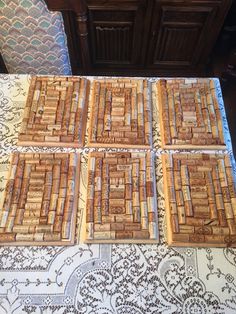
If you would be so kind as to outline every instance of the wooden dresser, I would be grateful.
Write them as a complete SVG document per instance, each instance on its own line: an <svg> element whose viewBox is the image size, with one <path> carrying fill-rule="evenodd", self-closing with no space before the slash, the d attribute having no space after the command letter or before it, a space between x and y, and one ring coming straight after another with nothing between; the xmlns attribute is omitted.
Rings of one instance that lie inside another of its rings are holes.
<svg viewBox="0 0 236 314"><path fill-rule="evenodd" d="M166 75L170 76L183 75L203 75L210 54L231 4L233 0L174 0L170 1L166 0L45 0L50 10L61 11L63 15L72 69L73 74L122 75Z"/></svg>

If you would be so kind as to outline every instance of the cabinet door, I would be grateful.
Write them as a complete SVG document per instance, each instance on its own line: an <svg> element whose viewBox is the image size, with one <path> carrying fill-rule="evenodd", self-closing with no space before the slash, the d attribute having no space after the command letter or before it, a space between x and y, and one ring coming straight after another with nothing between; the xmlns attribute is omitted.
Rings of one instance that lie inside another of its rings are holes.
<svg viewBox="0 0 236 314"><path fill-rule="evenodd" d="M222 1L167 1L155 0L151 30L150 35L150 41L148 57L148 64L153 67L173 67L189 68L198 64L204 53L208 53L206 47L212 45L212 37L218 33L216 25L215 25L218 20L217 15Z"/></svg>
<svg viewBox="0 0 236 314"><path fill-rule="evenodd" d="M116 68L138 64L141 58L141 43L143 32L143 21L145 14L146 1L141 0L137 1L133 0L129 1L109 0L111 1L87 1L88 9L88 17L89 35L90 47L92 54L92 60L93 66L98 68L103 66Z"/></svg>

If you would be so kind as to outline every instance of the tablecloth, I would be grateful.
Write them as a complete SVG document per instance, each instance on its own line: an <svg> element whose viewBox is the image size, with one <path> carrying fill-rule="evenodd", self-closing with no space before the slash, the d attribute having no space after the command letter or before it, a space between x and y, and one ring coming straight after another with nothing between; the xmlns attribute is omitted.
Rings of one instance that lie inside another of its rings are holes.
<svg viewBox="0 0 236 314"><path fill-rule="evenodd" d="M159 228L160 240L159 244L142 244L138 245L128 244L97 244L85 245L80 241L85 219L84 211L86 192L86 179L88 148L79 149L24 147L16 147L17 136L21 123L21 117L25 103L31 75L0 75L0 197L2 197L9 165L8 161L9 155L12 151L32 152L45 151L77 151L81 153L81 186L77 219L77 244L70 247L55 247L51 246L39 247L0 247L0 314L37 313L43 314L50 313L123 314L192 313L236 313L236 249L228 248L223 249L211 248L175 248L166 246L166 227L163 188L162 167L160 156L164 151L160 147L159 111L155 101L157 90L153 89L153 151L156 155L156 174ZM230 154L234 163L231 142L219 81L215 78L215 83L223 121L227 150L219 152ZM154 82L159 78L149 78L150 82Z"/></svg>

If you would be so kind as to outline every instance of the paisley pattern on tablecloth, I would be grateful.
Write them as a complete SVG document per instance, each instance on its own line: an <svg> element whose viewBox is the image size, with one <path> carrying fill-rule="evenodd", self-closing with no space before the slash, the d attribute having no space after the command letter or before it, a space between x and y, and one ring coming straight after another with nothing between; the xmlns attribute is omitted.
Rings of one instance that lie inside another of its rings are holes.
<svg viewBox="0 0 236 314"><path fill-rule="evenodd" d="M181 313L189 314L196 313L221 313L232 314L236 312L236 250L231 248L220 249L202 248L168 248L165 242L165 230L166 226L165 217L162 172L162 166L159 156L164 152L160 148L160 131L158 121L158 108L153 102L153 135L154 145L152 151L156 153L156 171L160 244L140 245L88 245L80 244L70 247L0 247L0 314L7 314L35 313L40 314L65 314L69 313L90 314L138 314ZM86 193L87 149L76 149L21 147L16 146L18 131L29 85L30 76L20 75L0 75L0 136L1 140L0 157L0 198L6 183L5 176L8 170L8 161L9 153L13 151L78 151L82 153L81 180L81 189L78 210L77 235L80 239L84 218L84 210ZM215 80L222 112L228 151L232 154L232 148L219 83Z"/></svg>
<svg viewBox="0 0 236 314"><path fill-rule="evenodd" d="M1 15L0 32L0 41L1 53L9 73L53 74L67 75L71 74L70 64L67 45L67 41L64 29L64 25L61 13L48 11L46 4L43 0L10 0L6 1L0 1L0 11Z"/></svg>

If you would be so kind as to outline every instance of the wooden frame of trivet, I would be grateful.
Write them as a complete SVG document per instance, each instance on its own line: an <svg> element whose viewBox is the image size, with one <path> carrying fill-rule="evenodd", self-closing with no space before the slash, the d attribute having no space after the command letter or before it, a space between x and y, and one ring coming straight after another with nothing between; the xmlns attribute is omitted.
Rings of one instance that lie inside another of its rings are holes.
<svg viewBox="0 0 236 314"><path fill-rule="evenodd" d="M173 239L173 235L171 223L171 212L169 195L168 191L167 174L167 160L171 154L164 154L160 157L162 158L163 176L163 181L165 204L166 219L167 229L166 228L167 234L167 243L169 246L178 247L224 247L224 248L229 246L232 247L236 247L236 235L229 235L229 243L223 243L215 242L217 243L195 242L185 242L183 238L183 242L174 242ZM185 236L185 234L182 235Z"/></svg>
<svg viewBox="0 0 236 314"><path fill-rule="evenodd" d="M19 135L23 135L25 134L21 134L21 126L19 131L18 136L17 146L29 146L50 147L63 147L76 148L80 148L84 146L85 136L87 124L87 118L88 108L90 89L90 80L86 79L87 83L86 90L86 97L82 115L81 137L81 142L59 142L47 141L23 140L19 140ZM25 116L25 109L29 103L31 104L32 99L33 95L31 95L32 91L30 91L30 89L32 81L36 82L37 76L35 76L31 78L31 82L29 87L29 91L27 97L26 105L23 112L22 121ZM77 78L84 79L83 77L79 77Z"/></svg>
<svg viewBox="0 0 236 314"><path fill-rule="evenodd" d="M156 217L156 221L157 235L156 239L136 239L138 240L130 239L100 239L102 240L94 239L87 239L87 227L86 229L87 222L85 222L85 226L83 227L85 232L82 232L84 235L83 243L91 243L100 244L104 243L115 244L128 244L126 243L133 244L158 244L159 242L158 211L157 199L156 180L156 176L155 165L154 161L155 157L153 153L151 153L150 152L151 156L152 167L154 171L153 175L153 179L154 197L154 201ZM90 169L90 158L92 153L94 152L90 152L88 156L88 168L86 169ZM87 203L88 199L86 194L85 210L86 216L87 214ZM88 180L89 174L89 170L87 170L87 182L89 182ZM123 153L121 152L117 152L121 154ZM88 189L87 192L88 194Z"/></svg>
<svg viewBox="0 0 236 314"><path fill-rule="evenodd" d="M71 154L75 154L77 157L77 161L75 169L76 169L75 177L75 179L76 177L74 190L75 190L73 206L71 221L71 235L69 240L67 241L34 241L36 240L28 241L17 241L17 240L10 242L0 242L0 247L3 246L47 246L51 245L56 246L68 246L73 245L75 244L76 236L77 215L78 207L79 194L80 180L80 155L79 153L68 153L69 155ZM12 159L13 155L11 153L10 160L10 166L8 174L7 183L9 179L11 174L12 163ZM4 196L2 200L2 203L4 202L6 193L6 188L5 186ZM64 154L62 153L53 153L56 154ZM38 153L41 154L48 154L46 153ZM4 204L1 204L1 209L3 205ZM1 210L0 213L1 215Z"/></svg>
<svg viewBox="0 0 236 314"><path fill-rule="evenodd" d="M163 185L164 197L165 203L164 201L165 206L166 220L167 230L166 228L167 234L167 244L169 245L173 245L172 238L172 229L170 217L170 205L168 192L168 188L166 170L166 158L169 158L165 155L162 155L161 158L162 162L163 176ZM185 246L185 244L182 245ZM188 245L189 247L189 244Z"/></svg>
<svg viewBox="0 0 236 314"><path fill-rule="evenodd" d="M161 87L161 79L157 82L151 83L155 85L156 85L157 90L158 94L157 101L157 105L159 108L159 115L161 142L161 148L166 149L173 149L184 150L188 149L195 150L200 150L204 149L213 150L223 150L227 149L226 144L222 145L212 145L208 144L204 145L182 144L165 144L165 140L164 135L165 134L164 127L164 122L162 118L162 106ZM221 134L225 143L224 131L223 133L223 128L222 126ZM214 84L214 80L210 80L212 84ZM217 98L216 99L218 104L219 104ZM153 89L153 85L152 86Z"/></svg>
<svg viewBox="0 0 236 314"><path fill-rule="evenodd" d="M138 144L134 144L112 143L104 143L92 142L91 140L93 127L93 123L92 119L94 111L95 82L96 83L115 83L116 79L115 78L113 79L105 79L103 80L99 79L92 82L93 86L93 91L91 96L90 113L89 122L88 137L88 142L86 146L89 147L94 148L92 147L108 148L112 147L113 148L128 148L133 149L131 148L142 149L148 149L152 148L153 143L152 126L153 112L152 114L151 83L147 81L148 85L148 87L150 90L149 104L150 108L150 126L149 124L150 132L150 144L146 144L142 145ZM124 78L118 78L116 83L129 83L131 79L132 80L140 81L140 80L144 81L144 79L136 79L132 78L128 79Z"/></svg>

